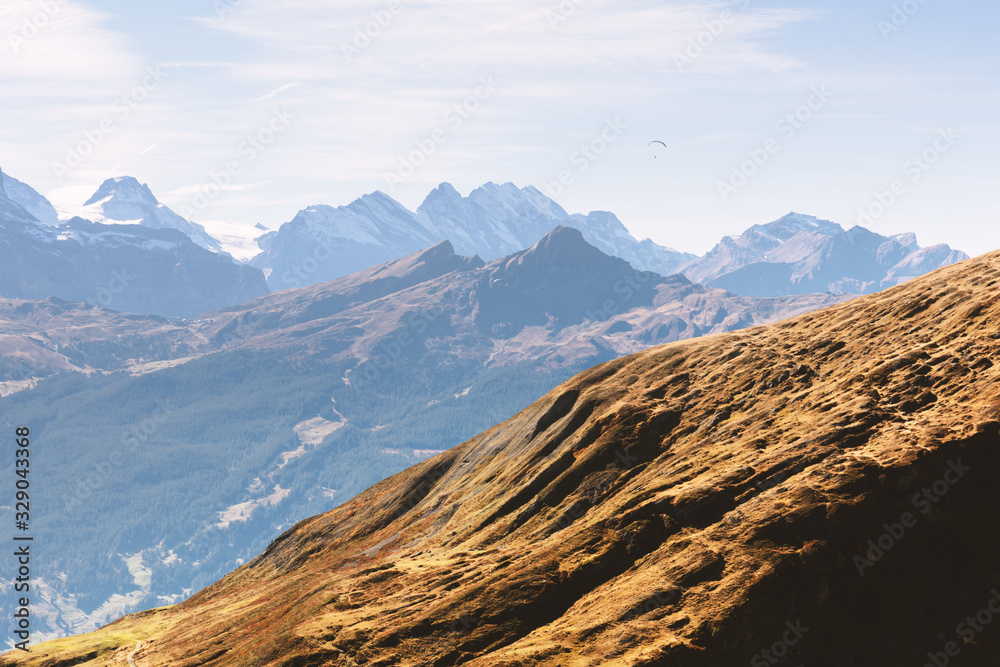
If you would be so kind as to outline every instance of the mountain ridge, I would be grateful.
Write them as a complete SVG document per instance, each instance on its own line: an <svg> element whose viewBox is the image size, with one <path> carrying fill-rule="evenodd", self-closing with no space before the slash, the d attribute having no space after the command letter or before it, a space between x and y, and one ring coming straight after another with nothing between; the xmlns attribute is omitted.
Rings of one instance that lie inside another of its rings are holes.
<svg viewBox="0 0 1000 667"><path fill-rule="evenodd" d="M147 184L143 184L131 176L107 178L85 203L81 209L74 211L75 216L90 219L95 222L125 223L129 222L153 229L175 229L183 233L201 247L216 253L222 252L222 247L218 240L211 236L202 225L189 221L158 201Z"/></svg>
<svg viewBox="0 0 1000 667"><path fill-rule="evenodd" d="M136 608L176 601L259 554L271 539L297 520L345 500L385 476L461 441L509 416L573 373L597 363L662 342L770 321L843 300L826 294L759 300L693 284L681 276L646 275L588 245L577 229L558 228L527 250L489 262L456 254L448 242L335 281L271 294L184 320L131 315L56 301L0 301L0 353L0 392L17 391L3 400L3 420L35 424L39 440L76 443L70 459L53 448L37 453L34 463L45 471L57 502L37 511L34 524L49 537L49 553L36 574L45 581L45 601L38 604L37 634L92 629ZM121 437L145 426L140 447L122 447ZM80 486L82 471L100 487ZM120 454L128 466L107 467ZM150 576L136 578L138 562Z"/></svg>
<svg viewBox="0 0 1000 667"><path fill-rule="evenodd" d="M43 223L7 195L5 187L0 192L0 293L3 297L42 300L52 296L68 300L135 312L157 313L166 316L192 316L209 309L241 302L268 291L262 274L250 267L235 264L229 256L210 252L198 246L184 233L175 229L119 224L102 224L76 218L55 226Z"/></svg>
<svg viewBox="0 0 1000 667"><path fill-rule="evenodd" d="M378 191L337 208L322 205L307 207L266 239L266 246L250 263L266 272L273 290L301 286L309 280L318 281L335 278L369 265L404 255L445 239L450 240L458 253L467 256L479 256L488 261L525 249L560 224L582 229L588 241L606 253L621 257L640 269L666 274L693 257L646 241L638 242L612 213L593 213L588 216L571 216L556 203L531 186L519 188L511 183L500 185L491 182L473 190L464 198L450 183L443 183L429 193L414 213L410 211L387 195Z"/></svg>
<svg viewBox="0 0 1000 667"><path fill-rule="evenodd" d="M58 213L49 201L43 196L26 184L0 170L0 189L5 197L19 204L33 217L46 224L54 225L58 224Z"/></svg>
<svg viewBox="0 0 1000 667"><path fill-rule="evenodd" d="M792 212L770 223L752 226L740 235L725 237L704 256L682 266L680 271L693 281L730 290L743 295L765 297L793 293L823 292L867 294L895 285L914 276L912 266L938 268L970 257L945 245L920 248L913 233L907 233L886 237L857 225L845 231L838 223Z"/></svg>
<svg viewBox="0 0 1000 667"><path fill-rule="evenodd" d="M387 479L330 512L298 522L251 561L181 604L125 618L95 633L37 647L26 666L88 658L99 645L111 655L136 648L135 658L144 666L209 664L403 664L528 666L582 664L702 667L761 661L783 632L787 658L821 666L918 663L945 646L954 623L986 605L996 581L1000 496L993 479L1000 462L1000 369L993 361L1000 353L1000 252L993 252L881 292L773 324L661 346L596 366L566 381L520 413L449 450ZM989 665L1000 655L1000 638L985 631L959 649L968 665Z"/></svg>
<svg viewBox="0 0 1000 667"><path fill-rule="evenodd" d="M414 212L407 209L389 195L377 190L340 207L319 204L307 207L277 229L258 236L216 223L222 241L215 238L201 225L186 220L158 202L149 187L128 176L107 179L76 213L94 220L137 223L150 228L177 228L207 250L223 252L223 245L251 265L262 270L272 291L319 283L415 252L448 238L458 254L492 260L526 248L560 224L579 229L590 244L645 271L668 275L681 272L693 281L744 295L765 297L822 292L858 294L872 293L969 256L946 245L921 248L911 232L885 237L858 226L845 230L835 222L792 212L770 223L753 225L741 234L726 236L701 258L661 246L648 239L637 240L612 212L602 211L573 215L535 188L489 182L463 196L446 181L431 190ZM22 183L18 189L23 204L44 215L49 202Z"/></svg>

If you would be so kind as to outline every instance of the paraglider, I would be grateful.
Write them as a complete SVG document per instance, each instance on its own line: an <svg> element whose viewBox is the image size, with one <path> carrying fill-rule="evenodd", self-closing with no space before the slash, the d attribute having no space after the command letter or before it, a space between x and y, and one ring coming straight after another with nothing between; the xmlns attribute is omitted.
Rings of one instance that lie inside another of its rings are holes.
<svg viewBox="0 0 1000 667"><path fill-rule="evenodd" d="M491 279L491 284L490 282L491 287L497 287L499 283L506 287L508 286L507 282L503 279Z"/></svg>
<svg viewBox="0 0 1000 667"><path fill-rule="evenodd" d="M662 145L664 149L667 149L667 145L662 141L658 140L654 140L648 143L648 145L658 144ZM658 156L654 155L654 159Z"/></svg>

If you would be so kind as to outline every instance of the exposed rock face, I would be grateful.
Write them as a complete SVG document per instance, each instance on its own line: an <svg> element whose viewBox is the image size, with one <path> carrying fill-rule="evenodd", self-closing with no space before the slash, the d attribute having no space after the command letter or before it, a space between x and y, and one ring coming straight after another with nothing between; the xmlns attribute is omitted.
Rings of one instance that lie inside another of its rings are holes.
<svg viewBox="0 0 1000 667"><path fill-rule="evenodd" d="M578 368L656 344L770 322L846 299L829 295L797 295L773 299L740 297L719 289L696 285L679 275L667 277L636 270L620 258L609 256L586 242L580 230L559 225L528 249L485 263L477 257L459 257L447 241L404 258L318 285L275 293L244 305L205 315L221 333L238 326L242 318L253 317L257 323L245 346L258 350L295 345L306 352L328 358L362 360L376 357L403 331L417 342L408 346L409 354L426 357L475 359L485 367L549 360L553 366ZM437 313L433 329L413 325L415 312L430 307Z"/></svg>
<svg viewBox="0 0 1000 667"><path fill-rule="evenodd" d="M58 225L58 212L46 198L28 185L0 171L0 189L6 197L23 207L33 217L46 224Z"/></svg>
<svg viewBox="0 0 1000 667"><path fill-rule="evenodd" d="M485 368L529 361L577 369L590 358L602 360L662 343L769 322L842 301L829 295L792 296L775 299L741 297L691 283L680 275L665 277L633 270L625 261L606 255L584 241L579 230L559 226L530 248L486 264L480 258L458 256L449 241L326 283L270 294L245 303L203 313L201 319L189 321L123 313L53 297L44 300L0 299L0 351L10 358L0 366L0 381L46 376L58 371L120 370L128 365L199 356L237 347L265 350L296 348L296 354L319 356L323 361L373 358L403 330L426 334L423 351L475 360ZM434 310L436 320L452 322L446 337L411 326L415 307ZM155 358L146 358L139 350L155 351ZM141 236L152 233L128 225ZM113 341L127 341L118 352ZM101 231L108 227L84 223Z"/></svg>
<svg viewBox="0 0 1000 667"><path fill-rule="evenodd" d="M681 272L695 282L726 289L737 294L763 297L821 292L868 294L890 287L927 272L969 258L966 254L943 245L921 249L912 233L886 237L859 226L846 230L832 222L801 214L791 213L766 225L755 225L740 235L726 237L707 254L685 265Z"/></svg>
<svg viewBox="0 0 1000 667"><path fill-rule="evenodd" d="M37 647L31 657L7 655L3 664L42 665L96 664L98 650L108 651L105 664L116 664L142 640L134 660L141 665L660 665L699 666L739 664L903 665L960 655L953 664L994 665L1000 655L1000 631L985 621L1000 582L1000 485L995 484L1000 462L1000 335L1000 253L991 253L886 291L777 324L663 346L601 365L574 377L522 412L467 442L384 481L333 511L301 522L274 542L261 556L179 606L126 618L91 635Z"/></svg>
<svg viewBox="0 0 1000 667"><path fill-rule="evenodd" d="M219 241L211 236L202 225L189 221L158 201L147 184L142 184L133 177L126 176L107 179L84 205L82 217L100 222L133 222L152 229L175 229L182 232L198 245L213 252L221 252L222 248Z"/></svg>
<svg viewBox="0 0 1000 667"><path fill-rule="evenodd" d="M522 250L559 225L580 229L587 242L605 253L626 260L636 269L669 275L695 256L658 245L649 240L637 241L613 213L600 211L570 215L561 206L534 187L519 188L511 183L498 184L488 183L472 191L464 198L448 183L443 183L427 196L417 211L417 218L424 226L443 237L452 239L458 252L465 254L477 254L488 261Z"/></svg>
<svg viewBox="0 0 1000 667"><path fill-rule="evenodd" d="M377 263L389 261L447 239L459 254L480 257L488 261L524 250L561 224L580 229L588 243L605 253L625 259L635 268L668 275L695 256L635 239L613 214L596 211L587 216L571 215L534 187L518 188L512 184L487 183L463 197L447 182L431 191L416 212L412 212L381 191L366 195L343 207L313 206L299 212L293 220L257 240L262 252L250 262L264 271L273 290L291 289L338 278Z"/></svg>
<svg viewBox="0 0 1000 667"><path fill-rule="evenodd" d="M268 292L262 272L247 266L238 265L228 256L214 253L199 247L181 232L173 229L152 229L137 225L106 225L75 218L60 226L45 225L0 191L0 296L15 299L43 300L52 296L71 301L90 303L115 310L168 316L191 317L207 310L244 302Z"/></svg>

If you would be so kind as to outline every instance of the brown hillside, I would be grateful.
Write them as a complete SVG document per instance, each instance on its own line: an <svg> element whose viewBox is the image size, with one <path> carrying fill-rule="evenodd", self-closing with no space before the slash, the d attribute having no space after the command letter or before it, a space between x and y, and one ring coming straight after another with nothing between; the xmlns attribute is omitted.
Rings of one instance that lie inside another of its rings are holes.
<svg viewBox="0 0 1000 667"><path fill-rule="evenodd" d="M177 607L127 617L92 634L36 646L30 656L0 657L0 665L124 665L131 651L138 667L212 665L304 667L312 665L811 665L923 665L931 654L951 665L995 665L1000 659L1000 619L988 607L1000 584L1000 437L1000 251L947 268L896 288L773 325L662 346L593 368L571 379L510 420L428 461L390 478L329 513L305 520L280 537L261 556Z"/></svg>

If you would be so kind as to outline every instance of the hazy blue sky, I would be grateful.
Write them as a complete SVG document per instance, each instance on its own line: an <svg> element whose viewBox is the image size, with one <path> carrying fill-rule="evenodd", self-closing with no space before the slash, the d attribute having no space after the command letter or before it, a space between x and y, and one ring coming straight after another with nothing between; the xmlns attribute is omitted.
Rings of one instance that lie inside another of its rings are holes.
<svg viewBox="0 0 1000 667"><path fill-rule="evenodd" d="M130 0L5 0L0 7L0 166L62 205L82 204L105 177L127 174L146 182L164 203L200 222L222 220L277 226L311 203L343 204L379 188L413 209L436 184L448 180L464 194L488 180L538 186L570 211L611 210L637 235L680 249L703 253L720 237L795 210L854 226L862 208L872 215L863 222L881 234L913 230L924 245L944 241L974 254L997 248L998 69L998 4L967 0L757 1L682 3L623 0L457 2L453 0L350 2L323 0L175 0L155 3Z"/></svg>

